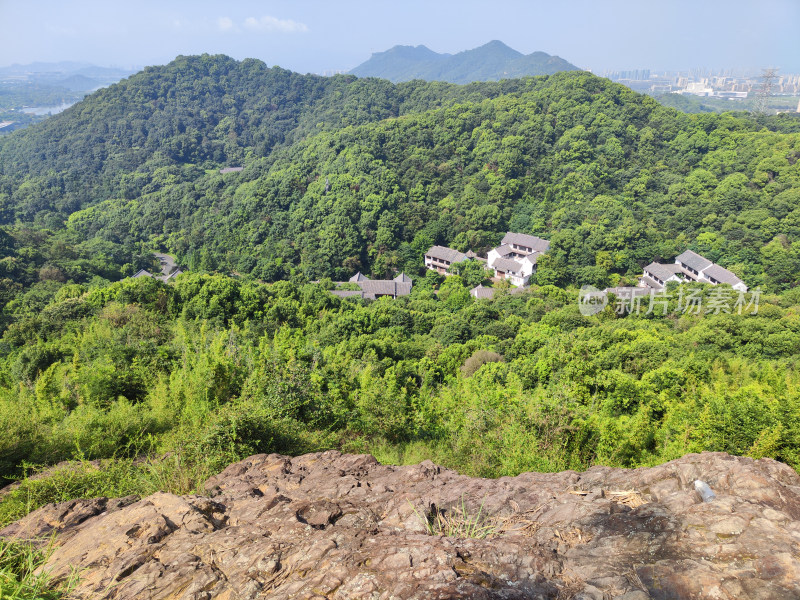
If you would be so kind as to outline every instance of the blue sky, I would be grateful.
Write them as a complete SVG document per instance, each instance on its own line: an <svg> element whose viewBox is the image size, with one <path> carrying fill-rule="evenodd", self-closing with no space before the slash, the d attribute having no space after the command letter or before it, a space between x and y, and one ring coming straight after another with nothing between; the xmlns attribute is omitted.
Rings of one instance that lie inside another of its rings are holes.
<svg viewBox="0 0 800 600"><path fill-rule="evenodd" d="M300 72L347 70L368 59L371 53L399 44L423 44L436 51L453 53L497 39L526 54L538 50L561 56L579 66L599 72L609 69L687 69L696 67L750 69L776 65L783 72L800 73L800 0L550 0L434 1L290 1L118 0L0 0L0 65L37 61L79 60L101 65L136 66L166 63L178 54L223 53L239 59L253 57Z"/></svg>

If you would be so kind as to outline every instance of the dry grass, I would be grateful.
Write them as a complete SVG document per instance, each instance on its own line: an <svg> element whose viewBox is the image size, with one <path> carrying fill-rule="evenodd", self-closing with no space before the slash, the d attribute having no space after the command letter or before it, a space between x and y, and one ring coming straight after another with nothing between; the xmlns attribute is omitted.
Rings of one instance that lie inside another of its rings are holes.
<svg viewBox="0 0 800 600"><path fill-rule="evenodd" d="M555 528L553 537L564 543L568 548L572 548L580 544L586 543L591 540L591 536L586 534L576 527L562 531Z"/></svg>
<svg viewBox="0 0 800 600"><path fill-rule="evenodd" d="M580 592L585 588L585 582L583 579L572 574L565 570L561 575L561 586L556 597L556 600L571 600Z"/></svg>
<svg viewBox="0 0 800 600"><path fill-rule="evenodd" d="M475 516L469 513L462 498L461 505L450 509L444 509L434 506L426 519L414 507L414 511L424 524L429 535L481 539L507 535L534 536L541 527L539 516L546 505L540 505L534 508L522 511L517 501L509 500L514 513L503 517L487 517L483 515L483 502ZM637 490L603 490L604 497L631 508L636 508L648 503L647 499ZM570 547L589 542L592 537L574 526L570 529L561 530L555 529L553 537ZM589 490L570 490L570 494L584 496L589 494Z"/></svg>
<svg viewBox="0 0 800 600"><path fill-rule="evenodd" d="M484 517L483 512L483 501L476 514L470 514L463 499L460 505L447 509L434 506L426 519L412 506L413 510L424 524L429 535L464 538L481 539L491 538L503 535L519 535L530 537L534 535L540 526L537 520L537 513L541 511L542 506L529 510L521 511L518 504L512 500L511 502L514 513L505 517Z"/></svg>
<svg viewBox="0 0 800 600"><path fill-rule="evenodd" d="M533 536L538 530L540 526L538 519L539 514L544 507L543 505L524 511L521 510L519 504L513 500L510 500L510 504L514 512L509 516L500 518L496 518L496 535L521 535L527 537Z"/></svg>
<svg viewBox="0 0 800 600"><path fill-rule="evenodd" d="M483 508L483 501L476 515L471 515L468 511L463 497L460 505L449 509L444 509L434 506L428 518L424 520L429 535L462 538L483 539L496 535L496 525L493 520L484 518L482 514Z"/></svg>
<svg viewBox="0 0 800 600"><path fill-rule="evenodd" d="M647 504L648 502L643 495L635 490L629 490L615 491L603 490L603 496L612 499L618 503L634 508ZM588 490L570 490L569 494L584 496L590 493Z"/></svg>
<svg viewBox="0 0 800 600"><path fill-rule="evenodd" d="M645 504L648 502L642 495L634 490L628 490L626 491L616 491L606 492L606 495L610 497L619 503L628 506L632 508L636 508Z"/></svg>

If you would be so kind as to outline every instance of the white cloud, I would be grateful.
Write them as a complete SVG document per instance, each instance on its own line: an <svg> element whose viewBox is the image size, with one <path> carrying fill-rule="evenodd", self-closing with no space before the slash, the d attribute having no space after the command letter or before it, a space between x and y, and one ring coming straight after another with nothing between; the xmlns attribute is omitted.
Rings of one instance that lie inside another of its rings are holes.
<svg viewBox="0 0 800 600"><path fill-rule="evenodd" d="M234 21L229 17L221 17L217 19L217 25L220 31L225 32L230 32L235 30Z"/></svg>
<svg viewBox="0 0 800 600"><path fill-rule="evenodd" d="M306 24L289 19L279 19L275 17L266 15L260 18L250 17L246 18L244 22L244 27L252 31L267 32L296 33L302 33L310 30Z"/></svg>

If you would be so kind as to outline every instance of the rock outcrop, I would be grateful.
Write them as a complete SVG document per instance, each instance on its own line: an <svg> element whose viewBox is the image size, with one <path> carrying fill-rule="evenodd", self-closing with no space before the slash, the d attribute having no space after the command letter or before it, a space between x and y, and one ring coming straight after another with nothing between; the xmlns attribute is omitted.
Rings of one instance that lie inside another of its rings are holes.
<svg viewBox="0 0 800 600"><path fill-rule="evenodd" d="M382 466L373 457L326 452L297 457L256 455L233 465L207 482L208 496L177 496L161 493L144 498L77 500L43 508L0 531L3 537L46 539L54 533L57 546L46 566L61 578L77 568L81 575L77 598L220 600L261 598L290 599L519 599L554 598L643 600L648 599L800 599L800 478L791 468L770 459L755 460L714 453L690 455L657 467L630 470L595 467L583 473L529 474L492 480L465 477L428 462L406 467ZM703 503L693 484L697 479L707 481L717 498ZM445 528L462 537L430 536L429 529Z"/></svg>

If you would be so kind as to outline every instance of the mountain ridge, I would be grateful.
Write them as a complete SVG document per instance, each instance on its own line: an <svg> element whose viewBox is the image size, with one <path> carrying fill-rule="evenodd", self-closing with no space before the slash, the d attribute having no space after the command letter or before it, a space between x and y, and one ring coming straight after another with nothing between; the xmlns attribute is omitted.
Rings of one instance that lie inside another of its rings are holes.
<svg viewBox="0 0 800 600"><path fill-rule="evenodd" d="M395 83L417 79L443 81L451 83L464 84L476 81L490 81L527 76L547 75L562 71L580 70L579 68L558 56L539 51L526 55L497 40L492 40L484 45L452 54L435 52L423 45L415 46L397 45L383 52L373 53L370 59L351 70L350 74L360 77L382 77Z"/></svg>
<svg viewBox="0 0 800 600"><path fill-rule="evenodd" d="M47 223L90 240L98 236L126 247L156 238L191 269L233 269L270 281L286 278L294 268L311 278L345 279L357 271L379 278L401 271L420 274L422 252L435 244L479 251L494 246L506 230L545 236L556 250L538 267L538 280L561 285L589 282L601 288L634 275L654 258L675 256L691 245L753 286L760 283L776 291L792 286L800 261L770 230L758 226L768 214L792 242L798 231L794 212L796 171L792 138L772 133L767 141L753 135L760 123L731 116L695 121L617 84L583 71L463 85L418 80L397 84L375 78L304 76L251 59L238 62L226 56L179 57L168 65L151 68L97 93L38 126L0 140L0 193L6 198L2 222ZM732 162L723 149L729 142L759 149ZM240 175L221 179L218 170L231 164L245 167ZM761 174L760 160L776 154L769 173ZM605 204L607 217L602 228L592 226ZM597 252L608 252L614 259L598 266ZM609 242L608 229L616 230L621 241ZM669 169L654 168L662 160Z"/></svg>

